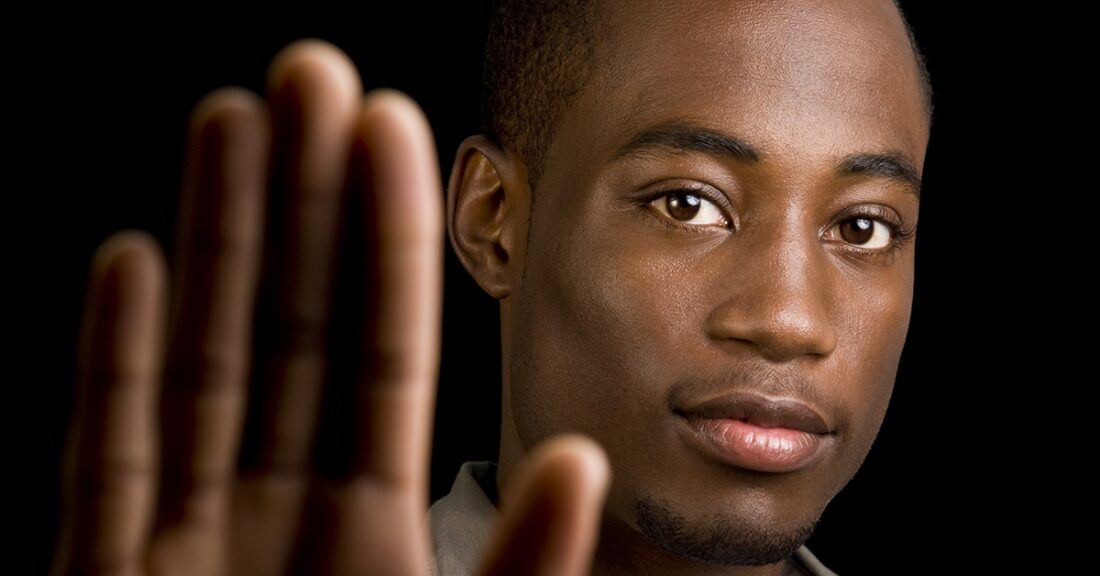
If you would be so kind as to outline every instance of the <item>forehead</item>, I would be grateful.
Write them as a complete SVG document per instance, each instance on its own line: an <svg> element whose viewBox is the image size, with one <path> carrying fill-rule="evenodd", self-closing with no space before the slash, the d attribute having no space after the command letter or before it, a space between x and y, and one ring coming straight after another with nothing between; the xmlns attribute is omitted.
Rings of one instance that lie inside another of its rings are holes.
<svg viewBox="0 0 1100 576"><path fill-rule="evenodd" d="M611 140L627 138L630 133L670 121L685 121L732 133L747 140L764 153L842 155L854 147L899 150L922 166L928 129L921 98L919 77L901 18L890 0L796 1L771 0L731 2L707 0L673 1L610 1L600 4L594 17L596 40L596 74L572 108L581 126Z"/></svg>

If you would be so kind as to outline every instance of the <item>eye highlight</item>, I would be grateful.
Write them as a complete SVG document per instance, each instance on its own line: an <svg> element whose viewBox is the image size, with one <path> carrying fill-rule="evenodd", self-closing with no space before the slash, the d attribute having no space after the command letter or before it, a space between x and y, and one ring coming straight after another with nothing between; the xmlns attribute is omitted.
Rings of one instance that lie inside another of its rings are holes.
<svg viewBox="0 0 1100 576"><path fill-rule="evenodd" d="M837 224L838 234L842 241L867 249L877 250L886 248L890 246L894 235L893 231L889 225L876 219L865 217L851 217Z"/></svg>
<svg viewBox="0 0 1100 576"><path fill-rule="evenodd" d="M844 244L852 249L866 253L883 254L890 253L904 245L913 235L913 230L905 226L892 211L880 206L873 206L863 208L836 221L827 229L824 236L826 240Z"/></svg>
<svg viewBox="0 0 1100 576"><path fill-rule="evenodd" d="M649 206L663 216L679 224L696 227L729 227L729 221L721 209L713 202L700 193L692 190L673 190L662 194L658 197L649 202Z"/></svg>

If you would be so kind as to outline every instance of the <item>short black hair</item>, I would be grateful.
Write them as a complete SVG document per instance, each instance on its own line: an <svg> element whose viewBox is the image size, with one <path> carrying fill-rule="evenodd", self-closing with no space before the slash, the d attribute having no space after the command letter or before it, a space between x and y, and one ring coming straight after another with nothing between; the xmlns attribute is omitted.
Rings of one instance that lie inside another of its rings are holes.
<svg viewBox="0 0 1100 576"><path fill-rule="evenodd" d="M540 178L543 161L563 112L576 94L587 84L593 72L594 35L592 19L593 3L588 0L499 0L494 2L487 40L483 82L482 121L484 133L498 144L519 154L527 165L532 190Z"/></svg>
<svg viewBox="0 0 1100 576"><path fill-rule="evenodd" d="M545 157L563 113L574 97L589 81L594 71L595 34L593 22L594 2L587 0L495 0L491 13L484 66L482 105L482 129L485 135L501 146L518 154L527 164L529 183L533 191L540 178ZM912 29L898 0L894 1L905 27L915 59L922 86L925 111L931 122L932 106L931 84L924 57L919 48Z"/></svg>

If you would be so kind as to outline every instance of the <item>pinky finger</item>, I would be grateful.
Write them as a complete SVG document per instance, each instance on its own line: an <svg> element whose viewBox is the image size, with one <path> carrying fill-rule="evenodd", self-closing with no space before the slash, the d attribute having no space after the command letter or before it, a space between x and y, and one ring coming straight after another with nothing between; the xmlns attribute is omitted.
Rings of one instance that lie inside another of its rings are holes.
<svg viewBox="0 0 1100 576"><path fill-rule="evenodd" d="M552 439L536 448L507 489L502 502L502 517L483 559L481 574L489 576L549 574L565 576L578 576L588 573L596 543L603 505L610 482L610 470L605 453L596 443L582 436L569 435Z"/></svg>
<svg viewBox="0 0 1100 576"><path fill-rule="evenodd" d="M141 233L126 232L115 235L99 247L93 260L79 347L76 403L65 462L63 528L54 565L54 574L142 574L143 552L151 519L156 471L156 382L159 377L166 276L162 257L153 240Z"/></svg>

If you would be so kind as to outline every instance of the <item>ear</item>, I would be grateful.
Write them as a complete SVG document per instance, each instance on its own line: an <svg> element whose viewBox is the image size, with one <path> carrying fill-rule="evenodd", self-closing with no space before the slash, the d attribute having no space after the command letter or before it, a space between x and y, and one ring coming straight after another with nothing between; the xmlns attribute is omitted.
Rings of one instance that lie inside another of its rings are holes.
<svg viewBox="0 0 1100 576"><path fill-rule="evenodd" d="M521 251L525 246L531 195L528 183L526 166L518 156L507 152L484 135L466 138L459 147L449 181L447 195L447 227L450 240L459 259L483 290L496 299L506 298L522 276L523 256Z"/></svg>

